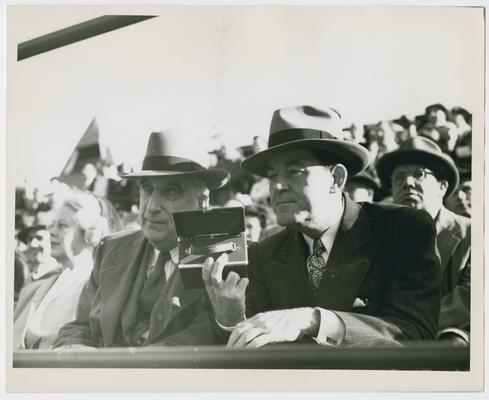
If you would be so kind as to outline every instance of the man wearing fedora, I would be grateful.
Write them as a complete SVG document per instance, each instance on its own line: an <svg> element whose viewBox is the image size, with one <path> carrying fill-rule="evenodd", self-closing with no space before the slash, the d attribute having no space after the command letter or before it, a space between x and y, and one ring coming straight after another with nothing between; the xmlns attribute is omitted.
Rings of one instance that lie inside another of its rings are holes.
<svg viewBox="0 0 489 400"><path fill-rule="evenodd" d="M310 106L297 106L278 109L273 115L267 149L244 160L241 168L269 179L271 202L279 224L286 229L250 247L246 299L240 291L247 282L232 274L222 281L222 269L227 256L207 260L203 269L203 278L219 323L224 329L232 330L228 342L231 347L259 347L270 343L314 340L321 344L340 345L395 343L405 340L429 340L435 338L439 313L441 271L435 248L435 227L428 213L404 207L354 202L342 193L348 175L365 170L369 161L369 153L363 147L343 140L339 114L334 109L320 109Z"/></svg>
<svg viewBox="0 0 489 400"><path fill-rule="evenodd" d="M221 169L206 169L198 162L202 147L188 145L189 136L180 130L151 133L141 172L126 173L122 178L138 180L140 190L140 202L139 221L141 230L118 234L105 238L99 246L96 252L93 272L79 299L76 320L62 327L53 347L79 345L92 347L133 346L160 344L185 345L214 344L219 342L215 327L215 320L205 295L205 290L185 290L176 264L178 260L177 239L172 213L178 211L197 209L202 196L207 196L208 191L223 186L229 178L229 174Z"/></svg>
<svg viewBox="0 0 489 400"><path fill-rule="evenodd" d="M345 188L345 192L349 195L351 199L357 202L374 202L375 199L380 191L380 184L376 181L379 180L370 173L366 171L363 171L353 176L349 176Z"/></svg>
<svg viewBox="0 0 489 400"><path fill-rule="evenodd" d="M452 159L442 151L438 145L429 139L420 136L409 139L398 150L384 155L378 162L377 167L378 174L386 188L391 186L394 203L400 204L427 211L435 222L437 234L437 247L440 257L443 275L441 308L438 337L449 340L457 344L468 344L469 338L467 331L470 331L470 266L471 244L471 224L470 219L454 213L444 207L443 200L451 195L458 186L459 173Z"/></svg>

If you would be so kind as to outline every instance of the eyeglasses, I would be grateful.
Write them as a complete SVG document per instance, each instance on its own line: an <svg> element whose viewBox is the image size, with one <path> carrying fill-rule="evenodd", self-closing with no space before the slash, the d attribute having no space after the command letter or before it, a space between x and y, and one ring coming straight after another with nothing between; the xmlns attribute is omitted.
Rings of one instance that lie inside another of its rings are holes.
<svg viewBox="0 0 489 400"><path fill-rule="evenodd" d="M425 180L428 175L435 176L433 172L427 169L415 168L417 169L405 170L397 171L393 173L392 178L393 182L397 184L403 183L407 177L413 177L416 181L421 182Z"/></svg>

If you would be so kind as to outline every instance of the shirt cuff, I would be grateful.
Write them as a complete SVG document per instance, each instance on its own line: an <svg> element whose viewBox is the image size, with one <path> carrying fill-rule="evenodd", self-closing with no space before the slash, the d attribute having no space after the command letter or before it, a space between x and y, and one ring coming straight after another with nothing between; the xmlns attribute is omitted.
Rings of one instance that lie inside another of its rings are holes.
<svg viewBox="0 0 489 400"><path fill-rule="evenodd" d="M344 323L342 319L335 313L329 310L324 309L320 307L316 307L315 310L319 311L320 317L319 328L318 332L317 337L313 338L318 344L325 345L337 346L341 345L344 339L345 335L346 328Z"/></svg>
<svg viewBox="0 0 489 400"><path fill-rule="evenodd" d="M233 331L236 325L231 326L227 326L223 325L215 318L215 321L220 328L226 331L231 332ZM244 321L246 319L243 315L243 317L242 321Z"/></svg>
<svg viewBox="0 0 489 400"><path fill-rule="evenodd" d="M463 339L466 343L470 343L470 338L468 333L466 331L456 328L446 328L438 332L436 339L438 340L439 338L445 334L450 333L457 335Z"/></svg>

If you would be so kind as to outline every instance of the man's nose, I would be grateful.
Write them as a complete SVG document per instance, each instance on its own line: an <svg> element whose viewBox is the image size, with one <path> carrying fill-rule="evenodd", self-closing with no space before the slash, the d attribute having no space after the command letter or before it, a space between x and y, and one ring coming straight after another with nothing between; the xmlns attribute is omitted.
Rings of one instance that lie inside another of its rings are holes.
<svg viewBox="0 0 489 400"><path fill-rule="evenodd" d="M275 182L274 182L273 186L276 191L284 191L289 189L290 187L285 178L278 176L280 177L277 177Z"/></svg>
<svg viewBox="0 0 489 400"><path fill-rule="evenodd" d="M404 179L403 186L408 187L414 187L416 183L416 182L415 178L409 175L408 175L404 177Z"/></svg>
<svg viewBox="0 0 489 400"><path fill-rule="evenodd" d="M161 196L157 193L153 192L150 196L148 200L147 209L150 212L157 212L161 210L162 208L161 200Z"/></svg>

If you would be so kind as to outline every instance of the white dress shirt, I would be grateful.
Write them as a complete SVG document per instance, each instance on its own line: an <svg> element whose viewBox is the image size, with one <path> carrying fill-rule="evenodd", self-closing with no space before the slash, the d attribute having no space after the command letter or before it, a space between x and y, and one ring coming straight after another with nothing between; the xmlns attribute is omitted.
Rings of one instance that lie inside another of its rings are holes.
<svg viewBox="0 0 489 400"><path fill-rule="evenodd" d="M317 337L313 338L318 344L333 345L339 345L343 342L345 334L345 325L339 316L332 311L319 307L314 308L319 312L320 318L319 328ZM320 239L324 245L325 251L321 254L326 264L327 264L337 233L341 223L341 216L332 226L325 231ZM309 254L313 254L313 247L314 239L307 236L303 235L309 250Z"/></svg>
<svg viewBox="0 0 489 400"><path fill-rule="evenodd" d="M178 246L170 250L170 258L166 262L164 266L165 276L167 282L172 274L173 274L177 267L179 259ZM154 253L152 263L148 266L147 275L149 275L155 267L158 258L161 251L154 249Z"/></svg>

